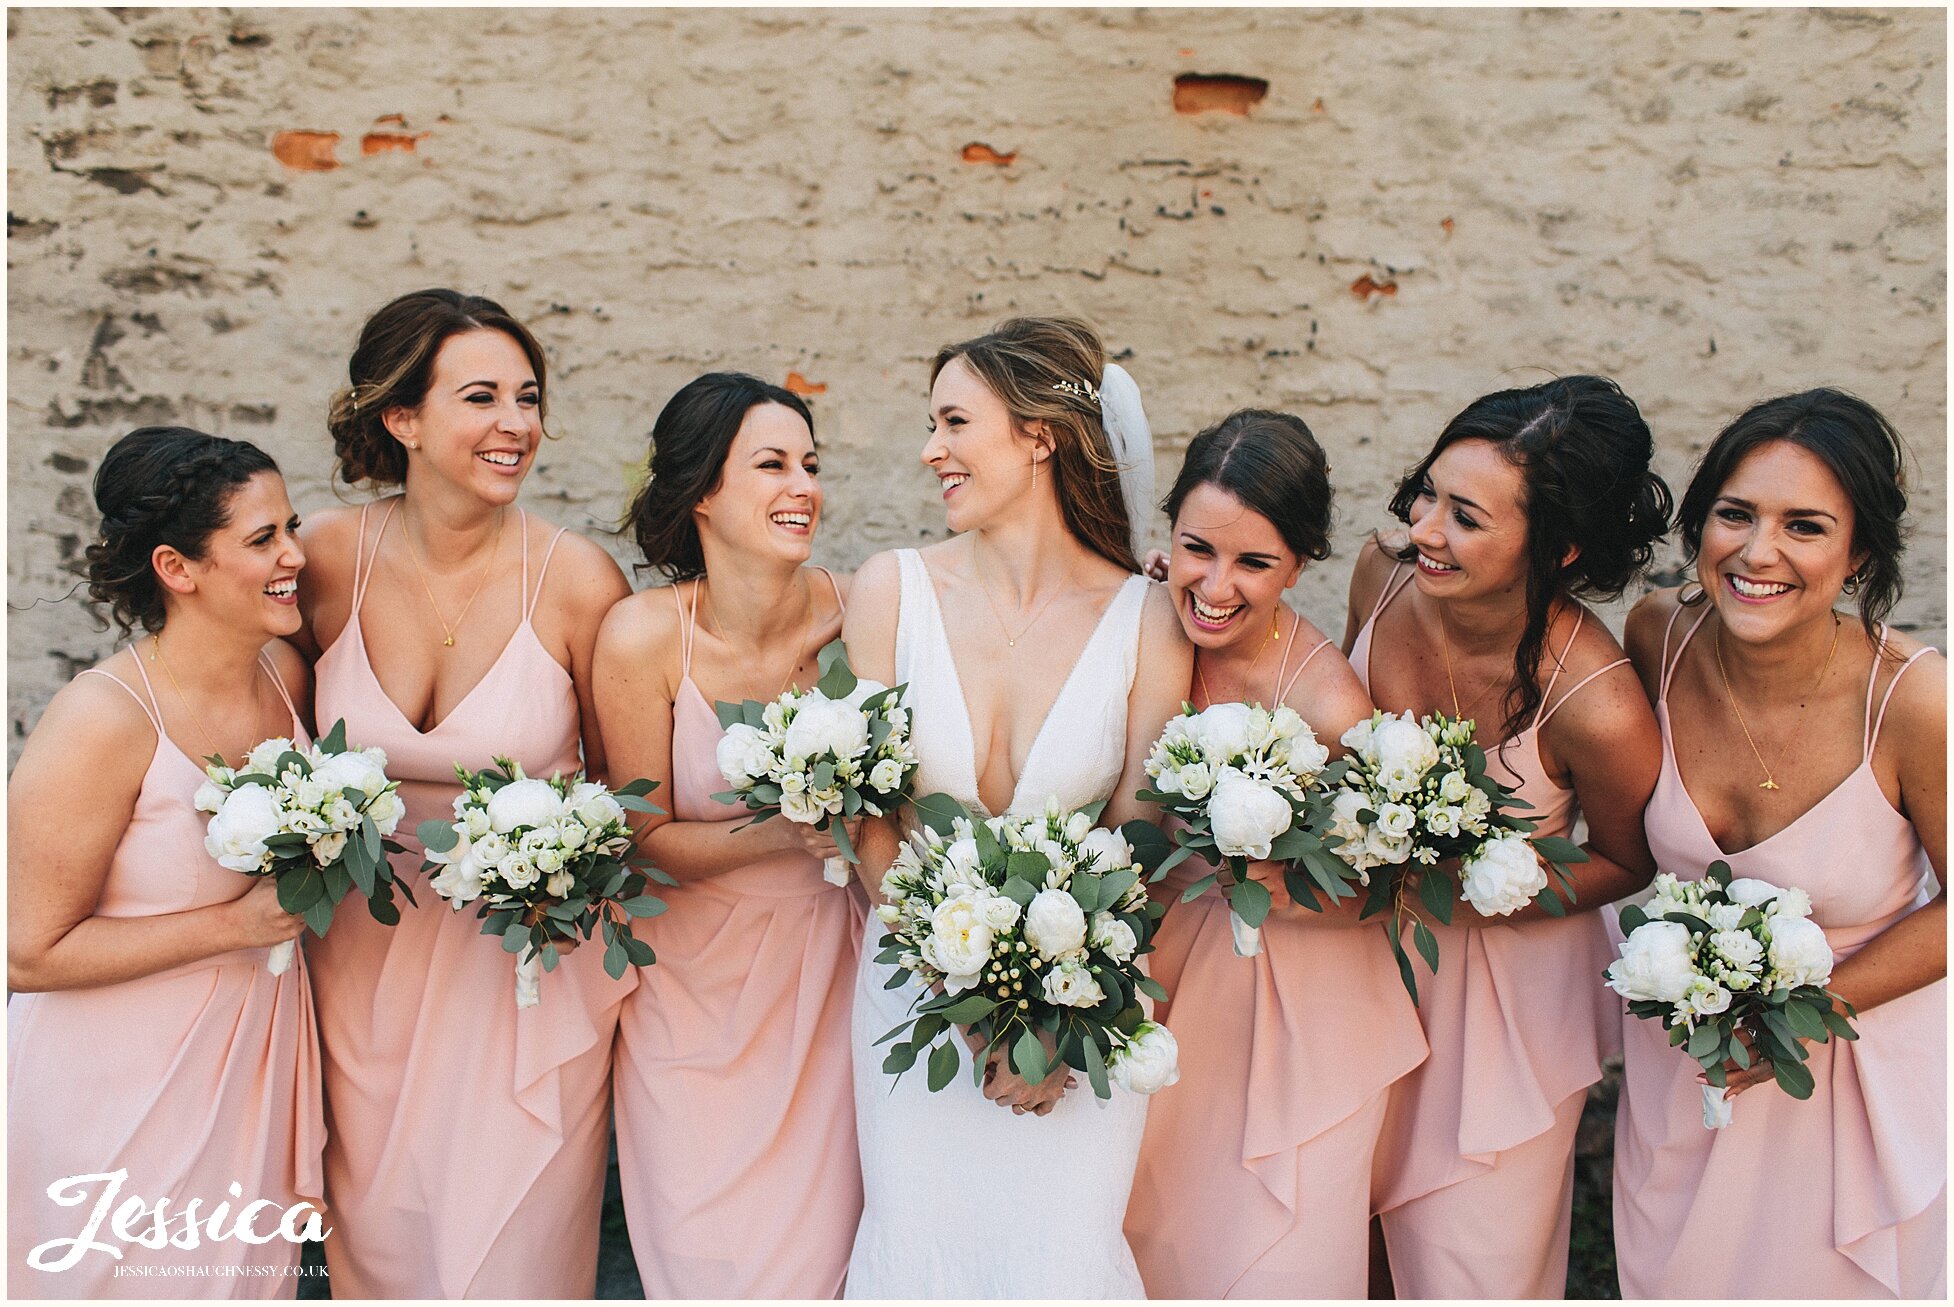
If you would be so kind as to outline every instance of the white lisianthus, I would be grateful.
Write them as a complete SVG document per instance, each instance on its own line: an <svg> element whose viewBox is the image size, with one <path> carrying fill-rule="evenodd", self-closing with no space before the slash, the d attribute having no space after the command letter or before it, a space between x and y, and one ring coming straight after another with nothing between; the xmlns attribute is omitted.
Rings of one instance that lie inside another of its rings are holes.
<svg viewBox="0 0 1954 1307"><path fill-rule="evenodd" d="M1671 1003L1681 1001L1698 975L1690 955L1690 930L1678 922L1652 920L1636 928L1621 945L1621 956L1606 969L1607 985L1623 998Z"/></svg>
<svg viewBox="0 0 1954 1307"><path fill-rule="evenodd" d="M1047 971L1042 978L1042 994L1047 1001L1068 1007L1093 1007L1105 1000L1103 989L1087 967L1077 962L1067 961Z"/></svg>
<svg viewBox="0 0 1954 1307"><path fill-rule="evenodd" d="M586 781L573 786L564 800L564 819L572 817L586 827L593 829L603 829L613 824L625 822L625 810L604 785Z"/></svg>
<svg viewBox="0 0 1954 1307"><path fill-rule="evenodd" d="M476 858L484 867L491 868L499 867L510 855L511 851L505 835L492 831L472 840L472 845ZM436 860L437 856L431 853L427 855L430 861Z"/></svg>
<svg viewBox="0 0 1954 1307"><path fill-rule="evenodd" d="M885 758L874 764L869 773L868 787L880 793L892 793L900 786L904 768L902 763L894 758Z"/></svg>
<svg viewBox="0 0 1954 1307"><path fill-rule="evenodd" d="M367 816L373 820L380 834L384 836L392 835L405 814L405 806L396 793L388 791L372 799L367 806ZM482 820L486 831L486 817L484 813ZM468 825L472 832L474 825L472 820Z"/></svg>
<svg viewBox="0 0 1954 1307"><path fill-rule="evenodd" d="M272 791L255 782L233 789L208 824L205 845L207 852L227 869L240 872L257 872L267 852L265 841L280 832L280 811Z"/></svg>
<svg viewBox="0 0 1954 1307"><path fill-rule="evenodd" d="M1024 938L1048 961L1082 947L1086 938L1086 919L1076 899L1062 889L1048 888L1042 890L1035 896L1025 912Z"/></svg>
<svg viewBox="0 0 1954 1307"><path fill-rule="evenodd" d="M1347 856L1348 852L1364 842L1364 828L1357 815L1367 809L1369 802L1364 794L1348 789L1340 789L1332 796L1330 833L1343 841L1345 847L1339 851L1340 856Z"/></svg>
<svg viewBox="0 0 1954 1307"><path fill-rule="evenodd" d="M1768 910L1768 915L1773 918L1790 917L1809 917L1813 909L1813 904L1809 895L1803 888L1791 887L1783 890L1773 902Z"/></svg>
<svg viewBox="0 0 1954 1307"><path fill-rule="evenodd" d="M1432 804L1423 809L1421 816L1426 828L1434 834L1443 837L1453 837L1461 834L1463 813L1459 807L1442 804Z"/></svg>
<svg viewBox="0 0 1954 1307"><path fill-rule="evenodd" d="M1146 1095L1175 1084L1179 1078L1177 1042L1167 1027L1146 1021L1116 1054L1109 1068L1117 1082L1129 1092Z"/></svg>
<svg viewBox="0 0 1954 1307"><path fill-rule="evenodd" d="M1376 720L1382 714L1374 714L1373 718L1363 720L1350 727L1340 738L1340 742L1349 752L1362 758L1371 758L1372 739Z"/></svg>
<svg viewBox="0 0 1954 1307"><path fill-rule="evenodd" d="M789 820L797 823L811 825L816 823L825 815L825 808L816 797L804 791L794 792L783 791L780 802L782 814Z"/></svg>
<svg viewBox="0 0 1954 1307"><path fill-rule="evenodd" d="M492 831L506 834L520 827L531 827L544 825L562 815L563 803L556 791L547 781L521 778L503 786L490 797L487 807Z"/></svg>
<svg viewBox="0 0 1954 1307"><path fill-rule="evenodd" d="M943 880L945 884L977 885L982 883L981 860L977 844L973 837L966 836L950 842L943 850Z"/></svg>
<svg viewBox="0 0 1954 1307"><path fill-rule="evenodd" d="M1834 963L1834 955L1822 928L1806 917L1773 916L1768 923L1770 965L1780 984L1791 987L1806 985L1822 986L1830 980Z"/></svg>
<svg viewBox="0 0 1954 1307"><path fill-rule="evenodd" d="M1207 796L1213 789L1215 782L1215 770L1205 762L1193 762L1181 767L1177 773L1168 773L1176 778L1176 791L1191 799L1198 800Z"/></svg>
<svg viewBox="0 0 1954 1307"><path fill-rule="evenodd" d="M902 919L902 908L895 903L891 902L884 902L876 906L876 916L885 924L894 924Z"/></svg>
<svg viewBox="0 0 1954 1307"><path fill-rule="evenodd" d="M344 850L348 837L343 833L336 832L318 839L310 847L314 861L321 867L328 866L340 857Z"/></svg>
<svg viewBox="0 0 1954 1307"><path fill-rule="evenodd" d="M1457 770L1452 770L1445 773L1439 784L1438 796L1445 804L1460 805L1473 789L1464 772Z"/></svg>
<svg viewBox="0 0 1954 1307"><path fill-rule="evenodd" d="M211 779L207 779L200 785L193 798L193 806L200 811L215 813L221 809L227 791L224 786Z"/></svg>
<svg viewBox="0 0 1954 1307"><path fill-rule="evenodd" d="M789 759L809 759L831 754L837 757L852 757L867 748L869 725L866 715L857 707L845 701L829 700L815 691L804 699L786 731L783 751Z"/></svg>
<svg viewBox="0 0 1954 1307"><path fill-rule="evenodd" d="M559 869L548 874L545 884L545 892L555 898L562 899L567 898L575 887L574 875L568 869ZM560 862L560 856L556 859Z"/></svg>
<svg viewBox="0 0 1954 1307"><path fill-rule="evenodd" d="M541 873L530 858L520 853L512 853L499 864L498 871L503 881L512 889L519 890L529 888L540 879Z"/></svg>
<svg viewBox="0 0 1954 1307"><path fill-rule="evenodd" d="M1749 970L1761 963L1765 953L1764 944L1748 931L1732 929L1714 931L1709 938L1710 947L1727 966L1741 970Z"/></svg>
<svg viewBox="0 0 1954 1307"><path fill-rule="evenodd" d="M722 777L730 786L743 787L766 776L774 758L766 735L758 728L741 723L736 723L726 729L715 748L715 759Z"/></svg>
<svg viewBox="0 0 1954 1307"><path fill-rule="evenodd" d="M1549 884L1546 871L1528 840L1519 833L1508 833L1488 842L1462 864L1460 875L1463 899L1484 916L1508 916L1524 906Z"/></svg>
<svg viewBox="0 0 1954 1307"><path fill-rule="evenodd" d="M1707 977L1698 976L1690 985L1684 996L1683 1002L1694 1016L1710 1016L1726 1011L1731 1004L1732 994L1728 988Z"/></svg>
<svg viewBox="0 0 1954 1307"><path fill-rule="evenodd" d="M1384 864L1397 865L1404 863L1410 856L1414 847L1413 841L1405 837L1394 837L1372 826L1364 834L1364 855L1372 865Z"/></svg>
<svg viewBox="0 0 1954 1307"><path fill-rule="evenodd" d="M1016 901L1006 896L986 891L980 901L980 914L986 925L996 932L1007 931L1016 925L1022 914L1022 909Z"/></svg>
<svg viewBox="0 0 1954 1307"><path fill-rule="evenodd" d="M444 863L442 871L431 879L430 884L437 894L451 901L455 910L479 898L484 890L484 869L467 842L463 842L444 855L429 855L428 861L440 861Z"/></svg>
<svg viewBox="0 0 1954 1307"><path fill-rule="evenodd" d="M1417 814L1413 808L1403 803L1387 802L1376 808L1377 817L1375 826L1386 835L1395 838L1410 836L1415 831L1417 824Z"/></svg>
<svg viewBox="0 0 1954 1307"><path fill-rule="evenodd" d="M1216 849L1223 854L1261 860L1269 857L1272 842L1290 828L1293 816L1289 801L1268 783L1251 778L1233 767L1225 767L1220 772L1209 807Z"/></svg>
<svg viewBox="0 0 1954 1307"><path fill-rule="evenodd" d="M1702 915L1707 924L1716 932L1732 932L1737 930L1747 910L1742 904L1727 903L1706 905Z"/></svg>
<svg viewBox="0 0 1954 1307"><path fill-rule="evenodd" d="M1101 911L1093 915L1089 942L1092 947L1099 950L1116 963L1128 961L1137 950L1138 942L1130 925L1109 912Z"/></svg>

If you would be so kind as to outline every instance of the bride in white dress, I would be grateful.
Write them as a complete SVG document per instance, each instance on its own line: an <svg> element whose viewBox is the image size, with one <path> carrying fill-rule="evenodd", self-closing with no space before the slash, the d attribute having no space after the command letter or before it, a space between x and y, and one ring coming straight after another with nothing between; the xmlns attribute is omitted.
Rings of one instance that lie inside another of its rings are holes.
<svg viewBox="0 0 1954 1307"><path fill-rule="evenodd" d="M1144 785L1143 759L1189 683L1191 652L1163 589L1140 577L1130 524L1151 516L1151 445L1136 389L1086 324L1069 319L1013 319L986 336L942 350L933 366L931 433L921 458L939 480L953 538L922 550L897 550L869 558L854 579L844 635L857 674L906 686L919 768L915 793L947 792L978 816L1042 811L1050 795L1070 809L1107 799L1103 825L1158 815L1132 797ZM1121 1228L1144 1127L1146 1099L1117 1088L1103 1101L1059 1072L1032 1086L994 1056L979 1089L968 1066L936 1094L917 1070L894 1082L873 1042L905 1019L917 992L912 982L885 989L892 968L874 961L884 926L870 914L853 1017L855 1101L866 1200L845 1286L849 1298L1140 1298L1145 1292ZM861 876L875 900L899 833L890 822L864 832Z"/></svg>

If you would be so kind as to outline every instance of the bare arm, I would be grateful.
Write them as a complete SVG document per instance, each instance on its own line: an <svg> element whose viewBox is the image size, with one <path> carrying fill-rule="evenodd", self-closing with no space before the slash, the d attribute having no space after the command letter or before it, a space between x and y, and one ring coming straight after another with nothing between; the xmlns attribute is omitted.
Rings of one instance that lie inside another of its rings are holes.
<svg viewBox="0 0 1954 1307"><path fill-rule="evenodd" d="M1374 537L1365 541L1352 571L1346 608L1346 627L1341 647L1343 653L1347 659L1358 635L1373 609L1394 562L1384 553Z"/></svg>
<svg viewBox="0 0 1954 1307"><path fill-rule="evenodd" d="M557 567L546 580L557 638L569 657L568 669L578 701L585 772L592 778L608 781L613 777L593 688L593 660L599 632L610 610L633 592L616 562L592 541L573 533L566 533L558 545ZM619 781L634 779L636 774L620 771L615 774Z"/></svg>
<svg viewBox="0 0 1954 1307"><path fill-rule="evenodd" d="M849 579L847 608L842 633L851 667L858 676L889 685L896 684L895 639L900 609L900 571L894 553L875 554ZM894 816L866 819L855 844L861 860L856 871L872 908L884 902L879 888L901 840L899 823Z"/></svg>
<svg viewBox="0 0 1954 1307"><path fill-rule="evenodd" d="M155 748L163 747L143 712L127 694L98 677L82 677L55 696L28 741L9 785L9 988L21 992L90 988L133 980L220 954L295 939L303 928L303 919L278 909L274 883L267 877L237 900L176 913L122 918L95 916L112 858L127 828ZM85 777L85 798L76 803L76 785Z"/></svg>
<svg viewBox="0 0 1954 1307"><path fill-rule="evenodd" d="M1186 638L1164 586L1150 583L1144 601L1137 657L1137 670L1129 697L1126 730L1126 755L1120 779L1100 822L1114 828L1132 819L1158 821L1160 813L1154 805L1142 803L1135 795L1150 784L1143 767L1168 720L1177 715L1187 695L1193 668L1193 648Z"/></svg>

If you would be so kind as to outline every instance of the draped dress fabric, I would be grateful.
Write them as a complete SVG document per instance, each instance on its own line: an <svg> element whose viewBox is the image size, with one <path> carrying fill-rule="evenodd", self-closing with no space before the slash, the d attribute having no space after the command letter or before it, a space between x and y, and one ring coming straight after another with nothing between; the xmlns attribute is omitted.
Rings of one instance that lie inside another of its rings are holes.
<svg viewBox="0 0 1954 1307"><path fill-rule="evenodd" d="M649 1298L837 1298L861 1211L860 1163L855 1140L849 1022L864 914L859 890L827 883L818 857L787 849L722 873L659 890L669 911L635 928L659 956L621 1012L615 1066L617 1132L624 1206L640 1277ZM734 823L751 815L711 797L728 788L715 761L722 728L690 674L697 592L691 613L680 607L682 677L673 711L670 809L679 821Z"/></svg>
<svg viewBox="0 0 1954 1307"><path fill-rule="evenodd" d="M1613 956L1602 914L1588 909L1561 919L1485 925L1461 903L1450 926L1430 922L1441 955L1436 976L1413 954L1419 997L1418 1014L1431 1050L1426 1062L1393 1085L1374 1178L1373 1205L1381 1215L1398 1297L1563 1297L1570 1234L1574 1140L1588 1087L1600 1080L1620 1009L1598 978ZM1578 815L1574 792L1554 782L1539 759L1539 733L1554 713L1591 680L1627 663L1623 658L1597 670L1555 699L1559 668L1580 631L1577 620L1531 726L1487 753L1488 771L1532 806L1517 813L1538 824L1534 835L1568 837ZM1399 564L1353 645L1351 663L1368 689L1371 683L1370 652L1375 622L1412 575Z"/></svg>
<svg viewBox="0 0 1954 1307"><path fill-rule="evenodd" d="M414 831L421 820L452 820L456 762L476 771L505 754L537 778L580 767L580 716L572 679L540 643L531 623L550 557L546 554L531 591L526 514L522 524L522 621L484 678L431 731L417 731L382 690L366 654L359 611L372 575L363 509L351 615L315 670L318 720L346 719L348 740L385 749L407 811L396 834L408 851L392 856L396 877L414 886L418 907L399 900L400 924L382 927L358 904L342 910L325 938L311 940L330 1132L325 1165L334 1218L326 1252L334 1297L589 1297L593 1293L608 1138L611 1050L621 1003L637 982L634 971L615 981L602 969L603 948L585 944L542 978L539 1006L516 1009L513 957L481 932L473 904L458 911L428 888ZM389 505L370 550L375 555L399 498Z"/></svg>
<svg viewBox="0 0 1954 1307"><path fill-rule="evenodd" d="M1148 958L1151 974L1171 996L1159 1013L1179 1042L1181 1080L1152 1103L1126 1228L1150 1296L1162 1298L1363 1298L1368 1268L1369 1181L1390 1085L1426 1057L1426 1041L1388 948L1375 929L1315 926L1315 913L1296 905L1272 911L1262 927L1262 952L1251 959L1234 954L1228 901L1217 886L1181 905L1180 892L1212 867L1189 858L1151 891L1171 904ZM1289 691L1279 667L1269 704L1281 703ZM1322 644L1287 677L1293 683Z"/></svg>
<svg viewBox="0 0 1954 1307"><path fill-rule="evenodd" d="M1733 1124L1718 1131L1703 1128L1698 1063L1670 1045L1659 1021L1624 1016L1624 1085L1616 1122L1614 1225L1623 1297L1946 1298L1946 981L1939 981L1860 1013L1853 1022L1860 1038L1805 1045L1816 1091L1800 1102L1765 1081L1733 1099ZM1666 694L1683 649L1703 621L1700 616L1665 662L1656 710L1664 739L1663 771L1644 817L1649 844L1661 870L1698 880L1713 860L1728 862L1734 875L1805 890L1837 959L1843 961L1935 895L1932 868L1912 823L1889 804L1872 767L1873 750L1898 671L1874 711L1879 658L1868 681L1862 763L1792 824L1748 849L1726 854L1710 834L1679 773Z"/></svg>
<svg viewBox="0 0 1954 1307"><path fill-rule="evenodd" d="M884 989L893 967L873 961L885 926L870 915L855 994L852 1037L857 1135L861 1152L865 1205L849 1265L848 1298L1138 1298L1145 1292L1121 1227L1145 1124L1148 1100L1114 1086L1109 1101L1096 1098L1082 1074L1048 1115L1018 1114L984 1097L971 1075L968 1049L960 1047L961 1070L945 1089L932 1094L919 1070L896 1080L880 1068L885 1050L870 1045L909 1016L919 992L911 983ZM1124 769L1127 702L1136 672L1141 615L1149 582L1135 575L1111 599L1034 739L1007 811L1015 815L1042 813L1051 795L1069 809L1110 798ZM902 589L896 643L896 679L908 686L919 795L946 792L980 818L990 815L979 799L971 722L932 582L918 552L898 550Z"/></svg>
<svg viewBox="0 0 1954 1307"><path fill-rule="evenodd" d="M8 1207L11 1296L51 1298L270 1298L295 1296L300 1245L277 1236L265 1244L201 1239L196 1248L151 1248L117 1239L106 1219L93 1239L122 1248L122 1257L91 1250L63 1272L30 1269L28 1253L48 1241L77 1239L110 1182L98 1179L82 1187L80 1205L57 1206L48 1187L67 1177L128 1172L114 1205L139 1196L150 1209L167 1200L170 1234L179 1235L189 1203L204 1220L223 1202L235 1216L251 1201L322 1206L321 1152L325 1141L310 975L302 959L278 977L267 971L268 947L220 953L139 978L91 988L13 995L9 1005ZM96 668L135 698L158 735L128 826L114 851L94 915L127 919L171 914L233 901L251 890L257 879L220 867L203 846L209 816L193 806L205 773L167 736L138 650L135 662L144 692ZM271 1234L281 1213L260 1208L250 1223L253 1234ZM260 660L288 707L292 704L270 663ZM307 739L294 711L291 738Z"/></svg>

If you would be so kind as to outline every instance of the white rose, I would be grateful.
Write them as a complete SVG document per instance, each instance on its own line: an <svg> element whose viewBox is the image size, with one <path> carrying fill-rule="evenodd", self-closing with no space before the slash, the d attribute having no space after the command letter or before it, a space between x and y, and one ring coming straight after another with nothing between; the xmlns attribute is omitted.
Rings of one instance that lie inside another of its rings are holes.
<svg viewBox="0 0 1954 1307"><path fill-rule="evenodd" d="M1715 932L1709 937L1710 946L1728 966L1741 970L1748 970L1761 961L1765 953L1764 944L1748 931L1732 929L1723 929Z"/></svg>
<svg viewBox="0 0 1954 1307"><path fill-rule="evenodd" d="M1524 835L1510 833L1489 841L1461 866L1462 898L1483 915L1504 916L1523 908L1548 884L1547 872Z"/></svg>
<svg viewBox="0 0 1954 1307"><path fill-rule="evenodd" d="M1714 1015L1728 1010L1732 1000L1731 990L1708 978L1699 976L1691 984L1685 994L1684 1001L1692 1013L1699 1016Z"/></svg>
<svg viewBox="0 0 1954 1307"><path fill-rule="evenodd" d="M786 731L784 752L791 759L809 759L831 754L837 757L852 757L867 748L869 729L868 718L857 707L844 701L829 700L817 693L809 696L802 704Z"/></svg>
<svg viewBox="0 0 1954 1307"><path fill-rule="evenodd" d="M241 872L256 872L267 851L265 841L280 831L280 811L271 791L262 785L249 783L231 791L208 824L205 844L208 854L229 870Z"/></svg>
<svg viewBox="0 0 1954 1307"><path fill-rule="evenodd" d="M1446 772L1441 780L1438 792L1441 799L1448 804L1460 804L1473 789L1464 772L1456 770Z"/></svg>
<svg viewBox="0 0 1954 1307"><path fill-rule="evenodd" d="M1288 800L1267 783L1249 777L1235 768L1228 767L1221 770L1208 805L1217 850L1225 855L1264 859L1270 856L1272 842L1289 829L1292 822L1292 811Z"/></svg>
<svg viewBox="0 0 1954 1307"><path fill-rule="evenodd" d="M893 794L901 784L904 767L899 760L892 758L885 758L875 764L868 776L868 788L883 794Z"/></svg>
<svg viewBox="0 0 1954 1307"><path fill-rule="evenodd" d="M579 823L592 830L601 830L613 824L625 822L625 811L604 785L595 782L583 781L572 787L565 801L565 817L574 816Z"/></svg>
<svg viewBox="0 0 1954 1307"><path fill-rule="evenodd" d="M923 954L927 961L948 976L975 978L990 959L995 932L984 920L981 902L974 895L960 894L945 900L936 907L930 918L931 934L923 944Z"/></svg>
<svg viewBox="0 0 1954 1307"><path fill-rule="evenodd" d="M804 792L783 792L780 803L782 813L789 820L797 823L811 825L816 823L827 813L819 800L812 795Z"/></svg>
<svg viewBox="0 0 1954 1307"><path fill-rule="evenodd" d="M389 784L382 768L363 752L346 752L321 756L314 766L313 775L337 790L357 789L367 798L377 794Z"/></svg>
<svg viewBox="0 0 1954 1307"><path fill-rule="evenodd" d="M247 754L244 771L271 775L278 758L285 753L298 751L294 741L285 737L273 737L258 744Z"/></svg>
<svg viewBox="0 0 1954 1307"><path fill-rule="evenodd" d="M1190 799L1199 800L1207 796L1214 786L1214 771L1207 763L1195 762L1181 767L1177 773L1169 773L1177 777L1177 791Z"/></svg>
<svg viewBox="0 0 1954 1307"><path fill-rule="evenodd" d="M1130 959L1136 951L1138 942L1130 925L1110 912L1100 911L1093 916L1089 943L1114 962L1121 963Z"/></svg>
<svg viewBox="0 0 1954 1307"><path fill-rule="evenodd" d="M985 923L995 932L1007 931L1016 925L1022 914L1022 910L1015 900L1000 894L990 893L982 895L980 913Z"/></svg>
<svg viewBox="0 0 1954 1307"><path fill-rule="evenodd" d="M1690 930L1678 922L1650 921L1635 929L1622 944L1620 957L1606 969L1606 984L1625 999L1675 1003L1682 999L1697 976L1690 954Z"/></svg>
<svg viewBox="0 0 1954 1307"><path fill-rule="evenodd" d="M1226 702L1212 705L1200 713L1194 727L1193 735L1210 763L1217 766L1227 763L1249 751L1253 711L1246 703Z"/></svg>
<svg viewBox="0 0 1954 1307"><path fill-rule="evenodd" d="M1133 865L1132 848L1118 831L1103 827L1095 827L1087 831L1079 843L1079 860L1082 864L1090 858L1096 859L1092 864L1098 874Z"/></svg>
<svg viewBox="0 0 1954 1307"><path fill-rule="evenodd" d="M501 878L511 889L518 890L525 889L535 884L540 878L540 872L530 859L519 853L512 853L502 861L498 868Z"/></svg>
<svg viewBox="0 0 1954 1307"><path fill-rule="evenodd" d="M1105 1000L1104 991L1088 968L1076 962L1066 962L1047 971L1042 978L1042 993L1047 1001L1058 1005L1076 1007L1092 1007Z"/></svg>
<svg viewBox="0 0 1954 1307"><path fill-rule="evenodd" d="M1773 916L1768 924L1770 965L1780 984L1792 987L1803 985L1824 985L1832 974L1834 958L1822 927L1806 918Z"/></svg>
<svg viewBox="0 0 1954 1307"><path fill-rule="evenodd" d="M1166 1027L1146 1021L1114 1056L1110 1068L1116 1081L1128 1092L1145 1095L1154 1093L1177 1082L1179 1078L1177 1041Z"/></svg>
<svg viewBox="0 0 1954 1307"><path fill-rule="evenodd" d="M724 780L733 787L744 789L755 780L765 776L773 760L773 755L766 736L760 729L743 723L736 723L725 730L715 749L716 762Z"/></svg>
<svg viewBox="0 0 1954 1307"><path fill-rule="evenodd" d="M1086 920L1078 902L1067 892L1057 889L1043 889L1035 896L1025 912L1024 938L1047 960L1083 946L1086 938Z"/></svg>
<svg viewBox="0 0 1954 1307"><path fill-rule="evenodd" d="M492 831L505 834L521 826L534 827L544 825L561 815L563 807L561 798L548 782L534 779L521 779L503 786L490 797L487 807Z"/></svg>

